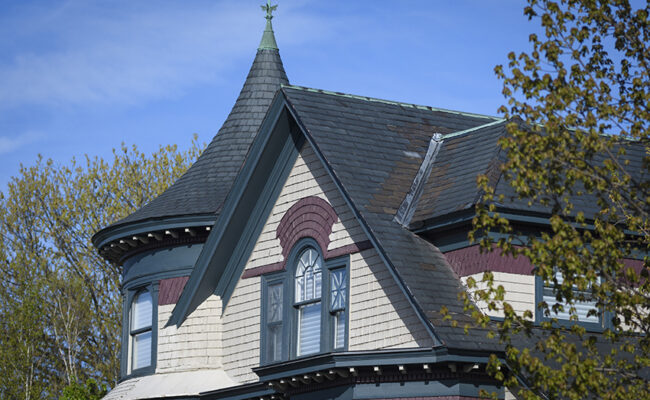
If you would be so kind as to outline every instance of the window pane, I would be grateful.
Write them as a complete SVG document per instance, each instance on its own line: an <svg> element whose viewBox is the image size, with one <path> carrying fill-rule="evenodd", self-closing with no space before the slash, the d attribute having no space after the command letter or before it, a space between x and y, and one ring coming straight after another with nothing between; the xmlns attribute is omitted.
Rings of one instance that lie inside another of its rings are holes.
<svg viewBox="0 0 650 400"><path fill-rule="evenodd" d="M330 311L342 310L346 308L346 301L347 297L346 292L347 288L346 271L345 269L332 270L331 275L330 289L331 287L330 300Z"/></svg>
<svg viewBox="0 0 650 400"><path fill-rule="evenodd" d="M267 361L271 362L281 360L282 356L282 324L275 324L267 326L267 331L268 335L267 340Z"/></svg>
<svg viewBox="0 0 650 400"><path fill-rule="evenodd" d="M570 308L565 302L559 303L556 298L556 294L551 281L550 286L545 286L543 290L543 301L547 303L551 312L551 317L561 320L570 320ZM597 310L595 301L580 301L574 300L573 305L576 309L576 313L579 322L599 323L600 317L598 311L595 315L587 316L590 310ZM562 311L555 313L552 308L556 304L561 304L564 306ZM560 272L556 272L556 279L559 286L563 281L563 277ZM590 298L586 293L585 298Z"/></svg>
<svg viewBox="0 0 650 400"><path fill-rule="evenodd" d="M312 248L308 248L303 252L299 258L298 265L296 269L295 286L295 302L301 302L321 298L322 274L320 255Z"/></svg>
<svg viewBox="0 0 650 400"><path fill-rule="evenodd" d="M272 322L277 322L282 320L283 305L283 288L282 284L268 285L268 309L267 320L270 324Z"/></svg>
<svg viewBox="0 0 650 400"><path fill-rule="evenodd" d="M343 311L339 311L335 314L334 341L334 348L337 349L343 348L345 345L346 320L346 310L341 310Z"/></svg>
<svg viewBox="0 0 650 400"><path fill-rule="evenodd" d="M297 352L298 355L305 355L319 352L320 350L321 313L321 304L319 302L299 307L298 337L299 337Z"/></svg>
<svg viewBox="0 0 650 400"><path fill-rule="evenodd" d="M138 329L145 328L151 326L152 322L152 299L151 295L149 291L146 291L139 293L133 302L132 309L132 322L131 329L132 331Z"/></svg>
<svg viewBox="0 0 650 400"><path fill-rule="evenodd" d="M149 366L151 363L151 343L152 335L151 331L147 331L133 336L133 364L132 368L133 370Z"/></svg>

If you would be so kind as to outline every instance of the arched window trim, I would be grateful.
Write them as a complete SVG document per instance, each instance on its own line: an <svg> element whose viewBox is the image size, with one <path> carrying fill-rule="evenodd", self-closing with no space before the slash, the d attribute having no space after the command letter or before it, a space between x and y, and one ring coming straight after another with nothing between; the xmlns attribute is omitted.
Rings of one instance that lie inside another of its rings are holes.
<svg viewBox="0 0 650 400"><path fill-rule="evenodd" d="M260 361L262 365L337 351L344 351L348 348L349 314L349 263L349 254L330 259L324 259L323 250L313 238L307 237L299 240L292 248L287 258L286 269L283 271L262 275L261 308L261 342ZM320 351L308 354L298 355L297 347L298 339L298 306L312 302L312 300L301 302L295 302L296 290L295 279L299 256L309 247L313 248L319 255L322 261L321 268L321 324ZM268 305L269 287L282 284L283 296L283 315L282 328L283 336L281 357L273 359L268 354L270 342L268 314L269 310ZM336 314L342 310L331 307L330 287L333 271L338 271L344 274L346 292L345 297L345 313L343 321L345 325L343 342L335 349L335 330Z"/></svg>

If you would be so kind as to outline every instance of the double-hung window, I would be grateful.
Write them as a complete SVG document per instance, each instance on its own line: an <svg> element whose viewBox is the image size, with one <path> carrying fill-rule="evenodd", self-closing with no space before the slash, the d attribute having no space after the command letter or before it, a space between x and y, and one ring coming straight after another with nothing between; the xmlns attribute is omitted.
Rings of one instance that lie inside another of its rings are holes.
<svg viewBox="0 0 650 400"><path fill-rule="evenodd" d="M262 311L261 337L262 341L261 362L264 364L304 357L324 352L345 350L347 345L348 307L348 273L349 255L329 260L325 260L317 243L312 239L304 239L295 245L287 261L286 271L263 276Z"/></svg>
<svg viewBox="0 0 650 400"><path fill-rule="evenodd" d="M142 290L135 295L131 305L130 328L130 353L131 371L138 370L150 366L152 362L152 328L153 304L151 292L148 290Z"/></svg>

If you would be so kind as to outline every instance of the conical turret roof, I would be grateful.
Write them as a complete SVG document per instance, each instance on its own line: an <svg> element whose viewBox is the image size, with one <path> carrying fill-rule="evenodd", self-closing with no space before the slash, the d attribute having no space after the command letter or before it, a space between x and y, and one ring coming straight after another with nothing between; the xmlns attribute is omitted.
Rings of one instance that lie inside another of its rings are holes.
<svg viewBox="0 0 650 400"><path fill-rule="evenodd" d="M275 94L282 84L289 84L277 47L269 18L267 16L267 23L261 43L242 89L228 117L214 138L194 164L168 189L152 201L132 214L120 221L116 225L154 219L164 219L170 217L218 213L230 189L269 106Z"/></svg>

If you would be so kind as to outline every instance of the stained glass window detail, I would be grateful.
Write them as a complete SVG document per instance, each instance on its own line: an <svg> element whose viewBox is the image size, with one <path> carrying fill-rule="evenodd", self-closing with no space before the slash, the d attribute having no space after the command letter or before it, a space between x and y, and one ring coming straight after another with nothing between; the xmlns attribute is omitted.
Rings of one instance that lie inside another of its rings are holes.
<svg viewBox="0 0 650 400"><path fill-rule="evenodd" d="M267 332L266 357L268 362L279 361L282 359L283 344L283 331L282 327L283 313L283 287L282 283L277 283L268 286L267 295Z"/></svg>

